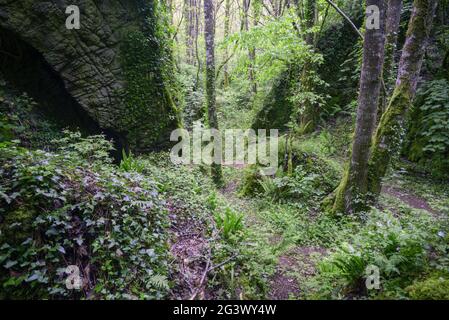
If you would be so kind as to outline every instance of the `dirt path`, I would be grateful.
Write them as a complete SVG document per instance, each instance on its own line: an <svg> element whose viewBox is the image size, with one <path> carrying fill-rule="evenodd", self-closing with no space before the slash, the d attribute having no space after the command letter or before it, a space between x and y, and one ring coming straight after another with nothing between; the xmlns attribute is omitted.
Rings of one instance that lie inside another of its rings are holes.
<svg viewBox="0 0 449 320"><path fill-rule="evenodd" d="M317 247L304 247L296 246L280 254L275 273L269 281L269 290L267 299L276 300L286 300L290 298L300 298L303 293L301 286L302 281L316 274L316 266L317 260L327 254L325 249ZM221 190L221 194L228 199L229 202L234 204L234 206L245 213L245 221L248 228L260 228L263 224L251 205L249 200L237 196L238 185L238 181L231 181L226 187ZM274 233L268 235L268 242L274 247L282 241L282 235Z"/></svg>
<svg viewBox="0 0 449 320"><path fill-rule="evenodd" d="M382 193L389 195L396 198L413 208L427 211L433 215L439 215L440 213L431 207L426 200L410 192L410 191L391 186L385 184L382 188Z"/></svg>
<svg viewBox="0 0 449 320"><path fill-rule="evenodd" d="M173 264L176 268L171 268L173 271L169 278L175 281L175 285L171 293L172 299L181 299L185 300L190 299L207 299L208 295L206 288L206 283L207 271L210 266L210 246L209 241L206 236L206 231L202 222L183 214L183 210L177 207L175 203L169 202L170 234L170 252L174 258Z"/></svg>
<svg viewBox="0 0 449 320"><path fill-rule="evenodd" d="M298 247L300 246L291 249L280 257L276 273L272 278L270 282L271 289L268 298L274 300L286 300L290 298L294 298L297 299L303 297L303 289L301 284L306 278L310 278L316 274L316 262L321 258L327 254L325 249L317 247Z"/></svg>

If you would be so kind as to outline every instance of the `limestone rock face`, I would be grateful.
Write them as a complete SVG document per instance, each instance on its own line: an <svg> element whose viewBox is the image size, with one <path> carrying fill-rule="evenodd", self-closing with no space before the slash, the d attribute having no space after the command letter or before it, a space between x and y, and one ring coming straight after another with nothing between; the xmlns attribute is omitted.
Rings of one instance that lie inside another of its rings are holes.
<svg viewBox="0 0 449 320"><path fill-rule="evenodd" d="M5 30L36 50L43 58L48 65L62 81L66 91L97 124L103 129L113 131L128 141L131 147L139 151L150 149L156 144L167 138L167 132L176 126L176 118L172 100L164 96L168 91L158 98L158 114L166 114L168 121L152 125L155 100L146 96L145 106L138 109L133 117L123 121L130 106L127 100L127 92L136 91L129 87L126 71L123 65L123 50L122 46L130 32L140 32L150 39L155 35L147 34L154 28L144 29L147 18L143 16L139 0L81 0L77 1L67 0L39 1L33 0L0 0L0 30ZM65 9L70 5L77 5L80 10L81 29L69 30L65 27L68 16ZM4 52L3 63L0 61L0 70L9 68L5 60L8 54ZM0 43L0 60L4 50L7 40ZM153 1L146 1L147 5L154 9ZM153 73L162 71L158 70L141 71ZM151 131L151 127L158 127L158 132ZM147 81L152 81L146 77L142 78ZM157 136L150 139L149 135ZM160 74L158 80L162 82Z"/></svg>

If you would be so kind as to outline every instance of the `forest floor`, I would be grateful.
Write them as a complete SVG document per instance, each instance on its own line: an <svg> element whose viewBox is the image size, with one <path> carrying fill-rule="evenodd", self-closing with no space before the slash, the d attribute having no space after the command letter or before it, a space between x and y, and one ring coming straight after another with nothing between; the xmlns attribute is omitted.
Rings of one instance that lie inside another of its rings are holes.
<svg viewBox="0 0 449 320"><path fill-rule="evenodd" d="M317 274L317 263L329 254L334 249L316 245L299 245L291 244L283 247L281 242L285 241L283 234L274 230L264 218L260 216L260 210L254 199L242 197L238 194L238 189L241 182L241 175L243 168L233 168L232 180L228 181L227 185L221 190L221 194L240 211L245 213L246 226L256 232L262 230L267 231L268 241L277 255L276 271L269 281L269 291L267 299L278 300L297 299L303 297L303 286ZM441 192L437 184L427 178L399 169L390 173L390 176L386 179L377 208L390 211L395 215L401 215L401 209L412 210L419 210L424 214L428 214L437 218L449 214L449 195ZM317 213L311 212L311 216Z"/></svg>

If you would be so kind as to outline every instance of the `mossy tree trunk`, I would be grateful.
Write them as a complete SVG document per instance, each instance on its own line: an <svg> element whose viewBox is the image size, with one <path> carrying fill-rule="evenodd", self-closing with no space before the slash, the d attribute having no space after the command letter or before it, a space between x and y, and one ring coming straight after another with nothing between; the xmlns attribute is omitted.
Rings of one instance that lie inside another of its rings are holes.
<svg viewBox="0 0 449 320"><path fill-rule="evenodd" d="M196 9L197 3L196 5L196 0L184 0L184 17L185 21L186 47L186 63L193 65L195 62L195 57L194 46L196 34L195 31L195 19Z"/></svg>
<svg viewBox="0 0 449 320"><path fill-rule="evenodd" d="M215 21L213 0L204 0L205 30L206 58L206 101L208 120L209 127L215 129L219 130L216 108L215 76L215 46L214 42L215 32ZM213 163L211 166L211 174L214 181L217 185L221 185L223 180L222 177L222 169L220 164Z"/></svg>
<svg viewBox="0 0 449 320"><path fill-rule="evenodd" d="M254 66L255 62L255 48L252 47L248 49L248 57L249 61L248 68L248 77L251 84L251 90L253 94L257 94L257 84L256 82ZM241 21L241 30L247 32L249 31L249 13L251 4L251 0L243 0L242 6Z"/></svg>
<svg viewBox="0 0 449 320"><path fill-rule="evenodd" d="M229 0L225 0L225 8L224 29L224 38L225 38L229 37L230 33L230 21L231 1ZM224 64L223 75L224 73L223 87L226 88L229 86L229 79L228 64L227 62ZM225 49L225 55L224 60L226 61L228 60L229 54L227 47Z"/></svg>
<svg viewBox="0 0 449 320"><path fill-rule="evenodd" d="M403 139L404 131L404 121L415 94L423 59L437 4L437 0L414 0L413 9L408 28L406 39L398 69L398 75L395 88L387 109L383 115L378 126L373 142L369 163L369 172L368 176L369 184L369 192L373 195L371 201L375 201L381 190L381 182L386 173L388 167L392 158L398 154Z"/></svg>
<svg viewBox="0 0 449 320"><path fill-rule="evenodd" d="M302 110L299 123L300 127L300 132L305 133L313 132L316 128L319 117L319 111L317 105L311 101L305 100L303 103ZM305 43L311 47L311 50L313 50L315 34L309 31L316 24L317 10L317 4L316 0L307 0L304 6L304 18L303 29L308 32L303 36ZM301 91L308 92L314 90L313 85L311 80L311 76L313 65L306 62L303 66L300 82Z"/></svg>
<svg viewBox="0 0 449 320"><path fill-rule="evenodd" d="M394 86L394 79L393 79L395 67L395 57L397 50L397 43L402 7L402 0L388 0L387 7L386 20L385 58L385 61L383 69L383 73L384 87L381 94L381 99L379 105L379 110L378 115L381 116L385 110L389 97Z"/></svg>
<svg viewBox="0 0 449 320"><path fill-rule="evenodd" d="M368 189L368 169L369 151L371 147L372 136L376 126L377 110L381 85L381 78L384 59L385 29L385 6L383 0L366 0L366 6L375 5L380 9L380 29L367 29L365 33L363 53L363 61L361 73L357 113L356 124L350 161L346 172L339 186L336 191L332 211L337 212L355 213L364 209L365 205L364 199Z"/></svg>

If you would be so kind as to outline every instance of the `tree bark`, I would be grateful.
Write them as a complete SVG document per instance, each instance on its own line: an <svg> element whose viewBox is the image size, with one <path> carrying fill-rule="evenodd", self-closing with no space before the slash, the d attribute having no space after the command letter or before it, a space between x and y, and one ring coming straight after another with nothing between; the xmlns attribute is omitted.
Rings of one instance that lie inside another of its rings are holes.
<svg viewBox="0 0 449 320"><path fill-rule="evenodd" d="M214 6L212 0L204 0L205 31L206 59L206 101L208 120L208 124L211 129L219 129L216 108L215 76L215 46L214 42L215 34L215 25ZM221 185L223 180L222 177L222 173L221 164L211 164L211 174L214 181L217 185Z"/></svg>
<svg viewBox="0 0 449 320"><path fill-rule="evenodd" d="M202 65L199 52L198 43L198 36L200 32L200 21L202 0L196 0L195 13L195 36L196 34L195 41L195 54L197 65L197 73L195 87L199 86L199 80L200 74L202 67Z"/></svg>
<svg viewBox="0 0 449 320"><path fill-rule="evenodd" d="M253 93L253 94L257 93L257 86L256 82L254 69L255 57L255 49L253 48L249 48L248 51L249 64L248 67L248 75L251 85L251 89ZM241 29L246 32L249 31L249 12L251 4L251 0L243 0L242 7L242 14Z"/></svg>
<svg viewBox="0 0 449 320"><path fill-rule="evenodd" d="M381 85L381 78L384 59L385 29L385 8L383 0L366 0L366 6L375 5L380 9L380 29L366 29L364 38L363 59L360 82L356 126L353 141L351 157L347 170L340 184L335 193L335 198L332 210L334 212L345 212L351 214L364 210L366 207L365 197L368 190L368 167L369 153L372 141L372 137L376 124L377 109Z"/></svg>
<svg viewBox="0 0 449 320"><path fill-rule="evenodd" d="M395 57L397 50L397 42L400 22L402 7L402 0L388 0L386 18L386 28L385 51L385 61L383 69L384 88L383 89L379 106L378 118L380 118L385 110L392 88L391 88L394 84L394 79L392 82L393 75L395 68Z"/></svg>
<svg viewBox="0 0 449 320"><path fill-rule="evenodd" d="M313 132L316 128L319 116L319 111L317 105L307 100L304 103L303 110L300 116L299 124L300 126L300 132L305 133ZM306 44L310 46L312 51L315 43L314 39L315 33L309 32L311 28L313 28L316 22L316 16L317 4L316 0L307 0L304 9L304 18L303 29L308 31L303 37ZM308 92L314 90L313 85L311 82L310 76L313 66L311 62L306 62L303 67L300 81L301 91Z"/></svg>
<svg viewBox="0 0 449 320"><path fill-rule="evenodd" d="M424 55L432 25L432 23L437 4L437 0L414 0L413 9L409 24L405 43L402 51L402 55L399 63L398 72L395 88L387 109L383 115L378 126L374 140L369 161L369 191L372 196L371 201L376 201L381 190L381 183L392 158L398 154L404 135L404 124L406 115L415 95Z"/></svg>
<svg viewBox="0 0 449 320"><path fill-rule="evenodd" d="M195 60L194 54L195 28L195 24L196 0L185 0L184 7L185 26L186 44L186 63L193 65Z"/></svg>
<svg viewBox="0 0 449 320"><path fill-rule="evenodd" d="M230 34L230 19L231 1L229 0L225 0L225 11L224 32L224 37L227 38ZM224 65L224 77L223 84L224 88L228 88L229 84L228 61ZM228 60L229 56L228 48L226 46L225 53L225 61L227 61Z"/></svg>

